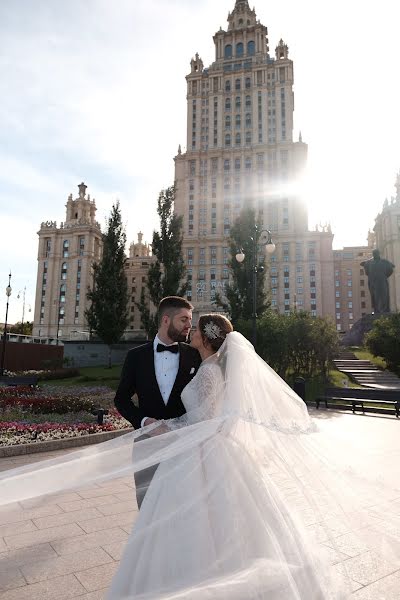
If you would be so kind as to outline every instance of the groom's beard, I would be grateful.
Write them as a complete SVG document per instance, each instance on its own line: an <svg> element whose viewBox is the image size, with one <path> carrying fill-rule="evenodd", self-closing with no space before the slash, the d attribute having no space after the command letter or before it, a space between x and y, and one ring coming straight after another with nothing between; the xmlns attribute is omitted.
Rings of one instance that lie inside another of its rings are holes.
<svg viewBox="0 0 400 600"><path fill-rule="evenodd" d="M169 338L175 342L186 342L187 339L189 334L180 330L179 330L171 323L169 326L168 331L167 333Z"/></svg>

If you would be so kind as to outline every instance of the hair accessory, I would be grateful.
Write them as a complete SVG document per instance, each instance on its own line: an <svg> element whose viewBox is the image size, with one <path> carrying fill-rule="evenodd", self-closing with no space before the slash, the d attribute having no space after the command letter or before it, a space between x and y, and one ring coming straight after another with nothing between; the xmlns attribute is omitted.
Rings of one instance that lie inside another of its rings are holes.
<svg viewBox="0 0 400 600"><path fill-rule="evenodd" d="M210 321L205 325L203 330L207 338L212 339L217 339L218 337L222 337L221 334L221 328L212 321Z"/></svg>

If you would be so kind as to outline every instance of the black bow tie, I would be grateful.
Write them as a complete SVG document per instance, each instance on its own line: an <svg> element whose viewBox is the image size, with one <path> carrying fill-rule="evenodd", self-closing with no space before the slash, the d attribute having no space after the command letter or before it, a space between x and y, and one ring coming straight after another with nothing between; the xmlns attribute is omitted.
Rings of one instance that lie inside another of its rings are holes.
<svg viewBox="0 0 400 600"><path fill-rule="evenodd" d="M168 351L176 354L179 353L179 345L177 344L175 344L167 346L162 344L158 344L156 350L158 351L156 352L161 352Z"/></svg>

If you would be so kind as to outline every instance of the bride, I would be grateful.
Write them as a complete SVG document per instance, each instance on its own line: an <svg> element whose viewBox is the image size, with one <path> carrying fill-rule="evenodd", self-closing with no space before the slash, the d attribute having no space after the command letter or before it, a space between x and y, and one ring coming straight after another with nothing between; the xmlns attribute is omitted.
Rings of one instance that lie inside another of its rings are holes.
<svg viewBox="0 0 400 600"><path fill-rule="evenodd" d="M325 423L318 426L310 419L305 405L284 381L258 357L250 343L221 315L203 315L191 343L200 352L203 362L197 374L181 394L187 413L178 419L155 423L115 440L56 459L7 472L0 477L0 502L4 504L65 489L91 482L119 477L159 464L143 503L108 595L108 600L317 600L346 598L348 591L345 560L340 570L331 568L329 554L341 551L340 539L343 534L355 536L364 547L400 565L400 523L393 510L388 524L383 511L391 501L400 497L397 432L390 424L384 442L372 439L373 427L370 422L362 427L368 443L357 456L350 432Z"/></svg>

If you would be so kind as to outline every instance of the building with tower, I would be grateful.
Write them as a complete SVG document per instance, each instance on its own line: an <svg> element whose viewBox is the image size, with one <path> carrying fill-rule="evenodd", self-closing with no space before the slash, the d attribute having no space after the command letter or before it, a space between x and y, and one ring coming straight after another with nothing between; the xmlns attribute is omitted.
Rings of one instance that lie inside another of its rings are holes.
<svg viewBox="0 0 400 600"><path fill-rule="evenodd" d="M391 312L400 311L400 171L397 176L395 185L396 191L396 196L392 197L389 203L387 198L383 205L381 212L377 215L374 228L376 239L376 247L380 250L382 258L387 259L395 265L395 269L392 276L389 278L390 306Z"/></svg>
<svg viewBox="0 0 400 600"><path fill-rule="evenodd" d="M260 217L264 227L271 231L277 248L269 266L268 285L271 291L272 305L281 312L287 312L295 307L311 311L313 315L334 315L334 305L332 233L329 226L319 227L314 231L308 230L308 212L301 193L301 182L307 159L307 146L300 135L298 141L293 142L294 84L293 62L290 58L288 45L281 38L272 56L269 51L268 30L260 22L246 0L236 0L234 9L228 16L228 28L218 30L214 36L215 60L207 69L198 54L192 59L190 72L187 76L187 129L186 152L179 149L175 161L175 179L177 187L175 209L184 219L184 254L191 284L188 294L198 313L215 309L213 302L216 292L222 293L229 279L229 230L244 207L252 207Z"/></svg>
<svg viewBox="0 0 400 600"><path fill-rule="evenodd" d="M38 267L33 335L39 337L68 338L83 339L89 334L84 313L87 307L86 291L92 283L92 264L100 259L102 242L100 224L95 220L96 210L95 200L86 195L87 185L80 183L78 197L74 199L72 194L68 197L66 208L66 220L58 227L55 221L42 222L39 232Z"/></svg>

